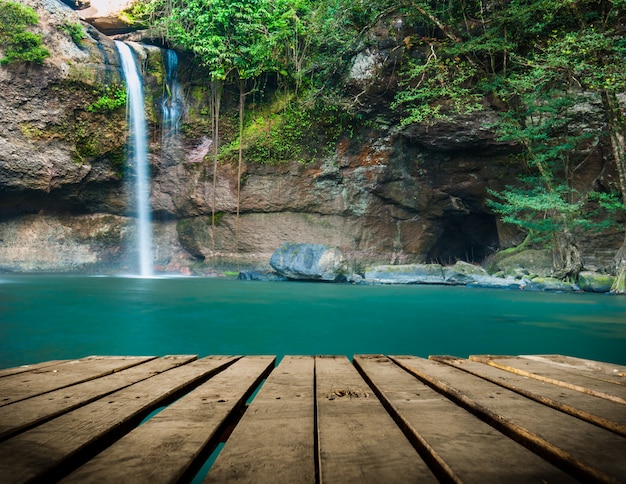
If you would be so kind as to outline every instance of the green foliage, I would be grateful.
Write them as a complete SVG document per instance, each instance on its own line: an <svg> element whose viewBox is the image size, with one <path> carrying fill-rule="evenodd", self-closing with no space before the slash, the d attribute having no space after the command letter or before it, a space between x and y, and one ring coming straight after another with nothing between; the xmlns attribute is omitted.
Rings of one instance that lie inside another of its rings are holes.
<svg viewBox="0 0 626 484"><path fill-rule="evenodd" d="M446 113L453 112L457 114L468 114L482 109L482 95L472 90L473 80L476 75L476 69L459 58L438 58L433 52L424 62L410 62L407 67L406 74L406 79L402 84L407 88L398 92L392 107L402 107L405 113L401 122L403 126L413 123L429 124L439 119L443 119L447 117Z"/></svg>
<svg viewBox="0 0 626 484"><path fill-rule="evenodd" d="M539 238L550 236L557 232L585 225L589 222L582 214L583 203L580 199L571 203L568 199L573 195L572 189L564 185L558 185L548 190L541 181L534 178L525 179L524 186L527 188L508 187L500 193L489 190L489 194L494 198L487 201L489 207L502 216L502 221L519 227L534 234Z"/></svg>
<svg viewBox="0 0 626 484"><path fill-rule="evenodd" d="M151 0L136 0L126 9L119 14L119 18L129 25L138 28L147 28L150 24L151 15L153 12L154 6L151 5Z"/></svg>
<svg viewBox="0 0 626 484"><path fill-rule="evenodd" d="M25 62L37 64L42 64L45 59L50 55L49 51L42 45L42 39L41 35L30 32L26 30L28 26L37 25L38 21L38 17L33 9L15 2L0 0L0 44L5 48L5 57L0 60L0 64L7 64L15 62Z"/></svg>
<svg viewBox="0 0 626 484"><path fill-rule="evenodd" d="M26 26L38 24L38 17L33 9L15 2L4 0L0 0L0 37L3 41L11 37L15 32L24 30Z"/></svg>
<svg viewBox="0 0 626 484"><path fill-rule="evenodd" d="M115 85L108 85L103 88L101 96L93 103L86 108L87 111L95 113L104 113L113 111L121 107L126 106L127 98L127 92L125 86Z"/></svg>
<svg viewBox="0 0 626 484"><path fill-rule="evenodd" d="M265 109L250 115L246 119L243 135L243 147L246 160L262 164L279 164L291 161L296 161L304 164L312 161L319 157L327 155L334 150L337 140L342 136L352 137L359 120L336 104L320 100L316 103L301 103L291 97L282 96ZM221 160L234 160L241 140L237 137L221 149Z"/></svg>
<svg viewBox="0 0 626 484"><path fill-rule="evenodd" d="M83 47L83 40L85 37L85 33L83 27L80 23L65 22L64 24L58 26L59 29L69 35L74 43L79 47Z"/></svg>

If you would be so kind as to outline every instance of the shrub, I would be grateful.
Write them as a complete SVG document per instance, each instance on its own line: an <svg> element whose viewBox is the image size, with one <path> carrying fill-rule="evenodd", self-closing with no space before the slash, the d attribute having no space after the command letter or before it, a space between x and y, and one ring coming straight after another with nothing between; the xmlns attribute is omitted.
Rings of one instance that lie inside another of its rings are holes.
<svg viewBox="0 0 626 484"><path fill-rule="evenodd" d="M36 25L38 22L38 17L33 9L15 2L0 0L0 43L5 49L5 57L0 60L0 64L8 64L14 62L29 62L40 64L50 55L49 51L42 45L42 39L41 35L29 32L25 29L30 25Z"/></svg>
<svg viewBox="0 0 626 484"><path fill-rule="evenodd" d="M15 33L7 43L7 47L5 51L5 57L0 60L0 64L7 64L20 61L25 62L31 62L37 64L41 64L50 54L46 48L42 46L41 36L30 32L24 31Z"/></svg>
<svg viewBox="0 0 626 484"><path fill-rule="evenodd" d="M127 99L127 92L125 87L117 85L109 85L104 87L102 95L92 104L87 107L87 111L95 113L98 112L108 112L113 111L121 107L126 105Z"/></svg>
<svg viewBox="0 0 626 484"><path fill-rule="evenodd" d="M58 26L59 29L69 35L75 44L79 47L83 47L83 39L85 35L83 27L80 23L75 23L67 22Z"/></svg>

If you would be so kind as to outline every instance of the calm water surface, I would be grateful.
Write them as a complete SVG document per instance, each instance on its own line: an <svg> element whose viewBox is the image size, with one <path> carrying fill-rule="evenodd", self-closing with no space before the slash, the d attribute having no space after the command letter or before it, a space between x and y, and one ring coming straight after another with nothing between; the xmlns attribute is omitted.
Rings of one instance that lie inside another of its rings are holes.
<svg viewBox="0 0 626 484"><path fill-rule="evenodd" d="M243 354L342 354L350 356L360 353L411 354L425 357L431 354L445 354L465 357L471 354L535 354L556 353L626 364L626 298L591 294L564 294L433 286L361 286L307 283L253 282L205 278L140 279L136 278L30 275L0 275L0 368L54 359L76 358L90 355Z"/></svg>

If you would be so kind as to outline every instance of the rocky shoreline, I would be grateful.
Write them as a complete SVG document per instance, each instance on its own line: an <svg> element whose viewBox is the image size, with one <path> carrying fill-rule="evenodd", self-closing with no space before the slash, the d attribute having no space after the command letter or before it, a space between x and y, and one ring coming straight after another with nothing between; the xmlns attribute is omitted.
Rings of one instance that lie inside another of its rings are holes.
<svg viewBox="0 0 626 484"><path fill-rule="evenodd" d="M239 273L238 279L254 281L318 281L367 285L384 285L403 284L465 286L469 287L511 289L533 291L582 292L609 293L614 276L593 271L580 272L576 283L569 283L549 276L550 268L545 266L546 256L542 251L526 251L525 257L514 256L514 262L509 261L507 272L502 270L492 273L479 265L458 260L454 265L426 264L377 265L366 268L361 274L351 270L339 249L321 244L305 244L285 243L272 256L270 263L273 270L246 270ZM533 261L535 263L522 268L520 261ZM507 267L503 260L498 264L492 264L494 268Z"/></svg>

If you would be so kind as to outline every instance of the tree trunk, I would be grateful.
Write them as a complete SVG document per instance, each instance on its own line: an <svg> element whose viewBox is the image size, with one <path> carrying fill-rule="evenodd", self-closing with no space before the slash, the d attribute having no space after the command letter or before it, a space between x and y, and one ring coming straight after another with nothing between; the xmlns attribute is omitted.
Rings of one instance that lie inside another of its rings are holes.
<svg viewBox="0 0 626 484"><path fill-rule="evenodd" d="M569 282L575 282L584 265L582 257L573 235L567 228L565 230L555 233L554 240L553 254L554 268L554 277L565 280Z"/></svg>
<svg viewBox="0 0 626 484"><path fill-rule="evenodd" d="M612 153L619 177L620 187L623 202L626 206L626 141L625 136L626 120L620 108L619 102L615 94L603 89L601 96L606 117ZM611 293L626 294L626 232L625 239L617 253L615 259L615 263L616 279L611 289Z"/></svg>
<svg viewBox="0 0 626 484"><path fill-rule="evenodd" d="M217 175L218 158L219 150L219 125L220 109L223 86L223 82L220 80L213 80L210 84L211 89L212 119L213 156L213 170L212 193L212 207L211 228L212 250L215 251L215 227Z"/></svg>

